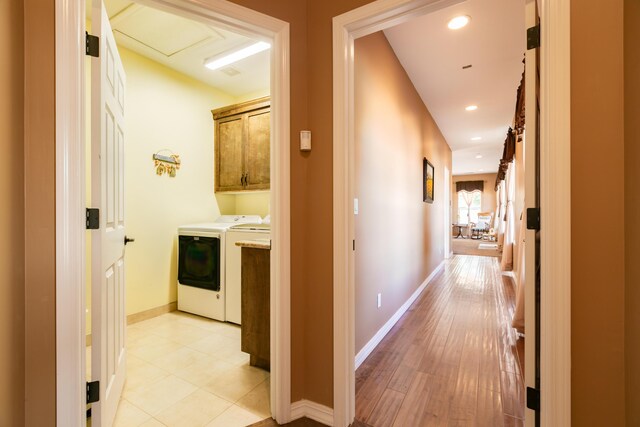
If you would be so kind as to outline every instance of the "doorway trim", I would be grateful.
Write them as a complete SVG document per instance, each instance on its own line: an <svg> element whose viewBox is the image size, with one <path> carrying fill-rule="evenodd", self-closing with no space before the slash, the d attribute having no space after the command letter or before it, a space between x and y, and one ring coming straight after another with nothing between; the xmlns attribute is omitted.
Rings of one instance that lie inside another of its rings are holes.
<svg viewBox="0 0 640 427"><path fill-rule="evenodd" d="M570 264L571 255L570 236L571 169L570 154L570 0L539 0L542 23L541 46L541 199L541 217L544 225L541 234L542 291L541 296L541 426L571 425L571 349L570 345L571 293L570 271L565 266ZM410 19L461 2L454 0L379 0L333 18L333 257L334 402L334 427L346 427L353 422L355 414L355 308L355 291L354 254L350 247L355 235L353 213L354 183L354 39L397 25Z"/></svg>
<svg viewBox="0 0 640 427"><path fill-rule="evenodd" d="M55 0L56 70L56 334L56 411L57 425L84 425L86 407L85 402L85 243L84 212L86 204L85 195L84 105L85 101L84 57L85 1ZM140 3L193 19L210 23L247 35L262 37L271 41L271 74L272 138L271 169L272 173L270 202L272 222L271 281L274 285L271 294L271 412L277 422L286 423L291 419L290 300L290 55L289 23L223 0L209 0L205 3L194 0L141 0Z"/></svg>

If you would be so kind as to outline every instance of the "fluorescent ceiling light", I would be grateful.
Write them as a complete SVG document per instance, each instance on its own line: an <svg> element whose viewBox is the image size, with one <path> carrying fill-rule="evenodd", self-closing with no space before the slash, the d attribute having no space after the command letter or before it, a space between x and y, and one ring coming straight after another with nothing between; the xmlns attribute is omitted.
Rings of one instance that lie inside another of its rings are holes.
<svg viewBox="0 0 640 427"><path fill-rule="evenodd" d="M483 156L479 154L474 157L477 159L479 159L483 157Z"/></svg>
<svg viewBox="0 0 640 427"><path fill-rule="evenodd" d="M476 137L472 137L471 140L474 141L478 141L482 139L483 138L478 136Z"/></svg>
<svg viewBox="0 0 640 427"><path fill-rule="evenodd" d="M464 110L469 111L474 111L478 109L478 106L476 105L470 105L464 108L466 109Z"/></svg>
<svg viewBox="0 0 640 427"><path fill-rule="evenodd" d="M459 16L455 17L449 21L447 25L449 29L456 30L464 27L469 23L471 19L470 16L464 15Z"/></svg>
<svg viewBox="0 0 640 427"><path fill-rule="evenodd" d="M215 70L243 59L269 49L271 45L265 42L258 42L220 57L215 57L205 60L204 66L212 70Z"/></svg>

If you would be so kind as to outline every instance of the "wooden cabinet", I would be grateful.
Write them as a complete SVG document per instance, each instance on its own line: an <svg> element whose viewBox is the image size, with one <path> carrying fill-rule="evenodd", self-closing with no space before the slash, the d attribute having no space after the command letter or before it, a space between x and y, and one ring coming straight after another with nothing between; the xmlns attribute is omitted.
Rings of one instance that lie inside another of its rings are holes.
<svg viewBox="0 0 640 427"><path fill-rule="evenodd" d="M212 111L214 123L215 168L214 187L216 192L256 190L265 190L270 188L270 99L266 97L243 103L220 108Z"/></svg>
<svg viewBox="0 0 640 427"><path fill-rule="evenodd" d="M245 352L250 354L250 364L270 371L270 250L263 248L241 247L241 351ZM238 245L243 244L239 241Z"/></svg>

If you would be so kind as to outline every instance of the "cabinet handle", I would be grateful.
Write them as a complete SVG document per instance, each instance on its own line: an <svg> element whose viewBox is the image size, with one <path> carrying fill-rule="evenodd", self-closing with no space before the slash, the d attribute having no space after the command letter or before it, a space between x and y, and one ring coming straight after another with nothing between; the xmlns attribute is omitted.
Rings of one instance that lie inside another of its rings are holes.
<svg viewBox="0 0 640 427"><path fill-rule="evenodd" d="M244 172L241 176L240 181L241 182L241 186L244 186Z"/></svg>
<svg viewBox="0 0 640 427"><path fill-rule="evenodd" d="M248 172L246 173L245 174L245 188L248 184L248 176L249 176Z"/></svg>

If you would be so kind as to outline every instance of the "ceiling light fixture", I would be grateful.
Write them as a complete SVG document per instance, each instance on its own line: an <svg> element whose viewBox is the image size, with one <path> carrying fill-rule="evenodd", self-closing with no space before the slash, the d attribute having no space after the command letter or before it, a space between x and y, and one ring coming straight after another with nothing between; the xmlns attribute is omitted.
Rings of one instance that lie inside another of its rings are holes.
<svg viewBox="0 0 640 427"><path fill-rule="evenodd" d="M463 15L455 17L449 21L447 25L449 29L453 30L457 30L464 27L470 22L471 18L471 17L466 15Z"/></svg>
<svg viewBox="0 0 640 427"><path fill-rule="evenodd" d="M478 106L476 105L470 105L464 108L466 109L464 110L469 111L474 111L478 109Z"/></svg>
<svg viewBox="0 0 640 427"><path fill-rule="evenodd" d="M479 154L474 157L477 159L481 159L483 156Z"/></svg>
<svg viewBox="0 0 640 427"><path fill-rule="evenodd" d="M471 140L474 141L478 141L482 139L482 137L478 136L474 137L472 137Z"/></svg>
<svg viewBox="0 0 640 427"><path fill-rule="evenodd" d="M482 172L485 170L483 169L479 169L478 172Z"/></svg>
<svg viewBox="0 0 640 427"><path fill-rule="evenodd" d="M205 60L204 65L211 70L215 70L266 50L272 46L268 43L264 42L258 42L221 56L216 56Z"/></svg>

